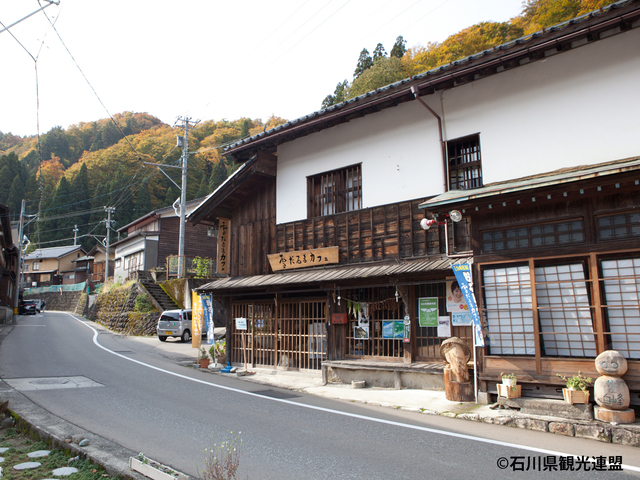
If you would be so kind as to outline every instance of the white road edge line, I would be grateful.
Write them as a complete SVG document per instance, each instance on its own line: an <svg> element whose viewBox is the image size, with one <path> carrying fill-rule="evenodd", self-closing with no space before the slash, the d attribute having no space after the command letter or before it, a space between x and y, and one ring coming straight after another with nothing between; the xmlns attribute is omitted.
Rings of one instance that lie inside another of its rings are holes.
<svg viewBox="0 0 640 480"><path fill-rule="evenodd" d="M154 370L187 380L217 388L263 399L318 411L389 425L436 434L489 444L555 456L567 456L578 458L583 456L509 443L501 441L452 432L381 419L310 405L303 404L283 399L279 399L216 384L169 371L125 356L111 350L99 344L97 340L99 333L95 328L68 312L59 312L67 314L94 332L93 343L100 348L116 356ZM622 464L621 469L640 473L640 467Z"/></svg>

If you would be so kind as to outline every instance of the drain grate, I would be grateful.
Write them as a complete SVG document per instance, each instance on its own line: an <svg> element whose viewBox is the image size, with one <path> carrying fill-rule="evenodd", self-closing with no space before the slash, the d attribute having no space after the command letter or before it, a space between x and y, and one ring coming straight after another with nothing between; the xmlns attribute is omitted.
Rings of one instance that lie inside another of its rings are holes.
<svg viewBox="0 0 640 480"><path fill-rule="evenodd" d="M299 398L302 396L286 392L282 392L271 390L264 390L262 391L252 392L258 395L279 399L284 399Z"/></svg>

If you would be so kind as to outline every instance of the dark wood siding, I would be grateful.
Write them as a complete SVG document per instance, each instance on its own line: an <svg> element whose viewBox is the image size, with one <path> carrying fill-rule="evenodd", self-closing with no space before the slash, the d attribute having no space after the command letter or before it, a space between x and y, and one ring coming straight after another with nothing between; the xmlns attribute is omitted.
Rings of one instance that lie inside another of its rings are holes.
<svg viewBox="0 0 640 480"><path fill-rule="evenodd" d="M313 218L302 221L277 225L277 251L268 253L278 253L332 246L340 246L340 264L361 263L394 259L405 259L446 253L444 227L434 226L426 231L421 228L420 224L425 212L417 207L425 200L419 199L413 201L387 205L351 212ZM466 219L456 226L456 251L465 251L470 250Z"/></svg>
<svg viewBox="0 0 640 480"><path fill-rule="evenodd" d="M207 226L203 224L194 226L187 222L185 232L185 256L190 257L207 257L215 260L217 249L217 238L207 236ZM160 227L158 251L158 265L162 265L166 264L166 258L170 255L178 255L179 245L179 229L180 221L179 217L160 218Z"/></svg>
<svg viewBox="0 0 640 480"><path fill-rule="evenodd" d="M260 186L256 188L254 194L248 197L234 209L230 227L231 255L230 276L242 276L260 275L272 273L267 257L268 253L275 253L276 193L276 183L274 178L269 178Z"/></svg>

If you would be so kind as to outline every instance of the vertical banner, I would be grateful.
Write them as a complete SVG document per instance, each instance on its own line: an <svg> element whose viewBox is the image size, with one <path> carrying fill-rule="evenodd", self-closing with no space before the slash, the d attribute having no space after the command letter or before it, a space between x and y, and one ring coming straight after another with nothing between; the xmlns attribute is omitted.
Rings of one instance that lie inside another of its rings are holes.
<svg viewBox="0 0 640 480"><path fill-rule="evenodd" d="M471 274L471 269L469 264L461 264L459 265L453 265L452 268L460 289L461 290L467 305L471 313L472 319L474 325L475 341L475 346L484 347L484 339L482 333L481 323L477 306L473 290L473 286Z"/></svg>
<svg viewBox="0 0 640 480"><path fill-rule="evenodd" d="M200 299L198 294L192 289L192 316L191 314L192 325L191 329L192 335L192 347L199 349L201 345L201 326L203 323L204 313Z"/></svg>
<svg viewBox="0 0 640 480"><path fill-rule="evenodd" d="M218 218L219 225L217 251L217 262L216 269L217 273L225 274L229 274L229 259L230 261L229 252L229 230L230 220L225 218Z"/></svg>
<svg viewBox="0 0 640 480"><path fill-rule="evenodd" d="M208 294L200 295L200 299L202 304L202 308L204 313L204 320L203 325L205 326L207 335L207 344L211 346L214 342L214 331L213 314L212 295Z"/></svg>

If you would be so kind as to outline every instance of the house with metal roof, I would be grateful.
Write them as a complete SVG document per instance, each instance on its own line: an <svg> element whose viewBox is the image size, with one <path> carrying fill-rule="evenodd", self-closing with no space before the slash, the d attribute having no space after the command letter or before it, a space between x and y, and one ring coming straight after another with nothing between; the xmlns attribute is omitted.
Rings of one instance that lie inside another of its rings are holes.
<svg viewBox="0 0 640 480"><path fill-rule="evenodd" d="M65 246L37 249L23 256L23 267L22 267L24 283L25 287L37 287L66 284L82 283L85 279L83 274L76 277L76 266L73 261L86 255L85 249L78 245Z"/></svg>
<svg viewBox="0 0 640 480"><path fill-rule="evenodd" d="M373 384L397 387L416 384L416 375L441 362L440 347L447 336L460 337L479 358L475 372L480 397L488 401L495 393L500 371L514 371L530 394L556 396L561 381L554 373L595 372L594 357L605 349L618 348L629 360L628 382L632 391L640 391L640 352L638 212L640 100L636 92L640 69L640 1L628 0L368 93L279 126L229 146L226 153L243 166L189 215L192 224L215 224L219 227L218 272L229 276L198 288L226 305L230 361L252 365L304 369L322 368L330 377L348 380L348 372L378 372L370 377ZM459 300L454 266L470 265L474 305ZM470 313L478 306L477 338Z"/></svg>
<svg viewBox="0 0 640 480"><path fill-rule="evenodd" d="M172 273L174 269L177 277L180 218L179 212L172 207L166 207L151 212L118 229L118 233L127 236L110 245L115 253L113 276L121 281L136 277L139 271L147 271L160 268ZM188 223L185 227L185 255L184 261L188 272L195 257L208 258L213 263L216 255L217 239L217 231L212 224L203 224L195 226ZM187 213L191 212L200 204L202 199L198 199L187 202Z"/></svg>

